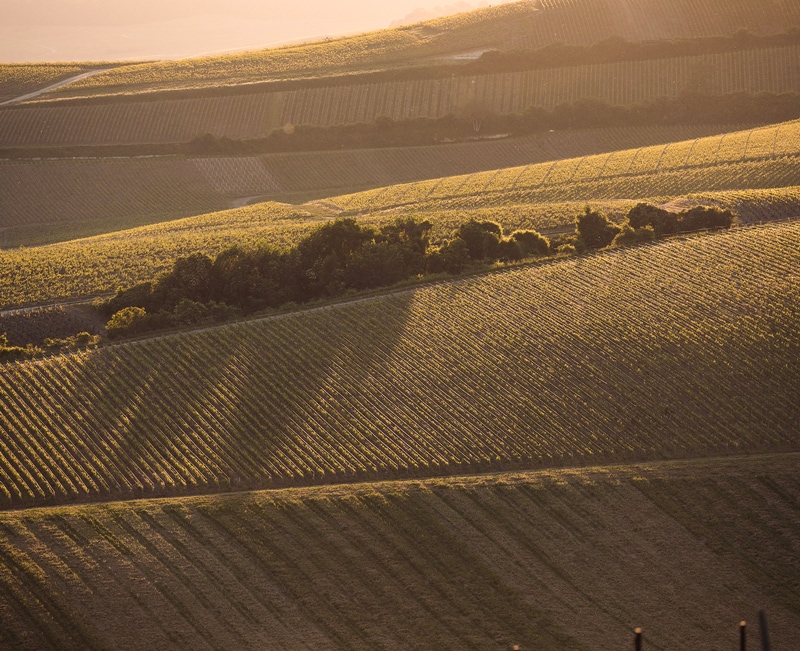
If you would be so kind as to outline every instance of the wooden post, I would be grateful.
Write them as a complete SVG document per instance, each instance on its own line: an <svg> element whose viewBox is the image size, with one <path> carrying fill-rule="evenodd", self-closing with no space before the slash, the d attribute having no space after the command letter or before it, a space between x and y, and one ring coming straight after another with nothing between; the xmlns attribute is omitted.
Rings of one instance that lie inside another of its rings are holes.
<svg viewBox="0 0 800 651"><path fill-rule="evenodd" d="M759 618L761 638L762 651L771 651L771 647L767 623L767 619L766 614L764 610L759 610Z"/></svg>
<svg viewBox="0 0 800 651"><path fill-rule="evenodd" d="M638 627L634 629L635 639L635 651L642 651L642 641L643 633L642 629Z"/></svg>
<svg viewBox="0 0 800 651"><path fill-rule="evenodd" d="M739 624L740 634L740 651L746 651L746 628L747 626L746 621L742 620Z"/></svg>

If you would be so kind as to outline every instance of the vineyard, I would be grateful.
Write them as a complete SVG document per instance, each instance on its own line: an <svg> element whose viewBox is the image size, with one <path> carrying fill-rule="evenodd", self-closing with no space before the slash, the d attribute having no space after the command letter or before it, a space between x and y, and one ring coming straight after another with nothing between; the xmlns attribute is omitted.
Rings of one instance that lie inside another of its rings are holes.
<svg viewBox="0 0 800 651"><path fill-rule="evenodd" d="M213 255L235 244L251 248L264 241L281 248L287 247L319 223L305 210L282 204L264 203L259 205L182 219L94 237L45 246L0 251L1 306L6 307L59 299L92 296L143 281L171 267L176 258L200 251ZM46 282L37 288L34 284Z"/></svg>
<svg viewBox="0 0 800 651"><path fill-rule="evenodd" d="M4 103L71 77L87 71L91 66L84 64L69 64L49 63L47 64L0 64L0 106Z"/></svg>
<svg viewBox="0 0 800 651"><path fill-rule="evenodd" d="M791 222L527 267L224 327L107 347L95 351L0 368L0 422L7 435L0 444L0 500L8 506L78 499L105 499L514 468L796 450L798 347L800 223Z"/></svg>
<svg viewBox="0 0 800 651"><path fill-rule="evenodd" d="M774 648L793 649L800 626L800 122L786 121L799 96L755 96L759 92L800 94L800 4L793 0L526 0L391 29L265 50L196 59L119 65L0 110L0 254L0 649L51 651L159 649L573 651L629 648L634 626L644 627L647 650L735 648L738 622L767 609ZM0 104L97 67L87 64L0 65ZM725 209L725 229L660 237L672 225L715 226L697 206ZM606 233L617 229L602 217L625 227L609 248L593 249L590 215ZM653 226L625 218L642 201L678 214L640 207ZM92 300L155 279L107 303ZM122 305L151 328L130 328Z"/></svg>
<svg viewBox="0 0 800 651"><path fill-rule="evenodd" d="M614 128L552 133L513 139L457 143L442 146L277 154L253 157L67 159L40 161L0 161L0 229L0 244L3 248L35 245L97 234L229 208L232 204L259 198L319 197L354 190L511 166L703 136L728 130L724 126Z"/></svg>
<svg viewBox="0 0 800 651"><path fill-rule="evenodd" d="M657 97L674 97L698 84L706 94L718 95L739 92L800 92L800 46L784 46L718 54L490 74L407 81L387 81L346 86L336 85L244 95L51 106L19 106L0 110L0 147L17 147L186 142L207 133L234 139L260 138L287 124L309 124L325 126L374 121L380 115L399 120L422 117L439 117L475 106L498 113L521 113L531 105L549 108L590 96L615 104L626 105Z"/></svg>
<svg viewBox="0 0 800 651"><path fill-rule="evenodd" d="M454 201L469 205L491 202L494 195L502 202L528 200L538 202L645 197L711 190L789 186L797 172L797 154L800 150L800 120L771 126L678 142L534 164L521 167L392 186L325 200L324 204L355 213L377 210L427 201L445 207Z"/></svg>
<svg viewBox="0 0 800 651"><path fill-rule="evenodd" d="M778 2L767 5L748 1L732 3L726 0L678 0L668 3L649 0L630 2L623 0L539 0L537 11L529 22L529 31L524 38L513 43L516 48L530 48L546 42L558 42L580 44L619 35L633 41L640 41L733 34L745 26L756 33L773 32L782 24L795 25L800 21L800 8L792 2Z"/></svg>
<svg viewBox="0 0 800 651"><path fill-rule="evenodd" d="M530 10L523 2L481 9L419 24L314 42L230 55L142 64L121 67L52 94L56 96L70 96L145 91L164 89L206 87L250 83L255 81L323 76L425 63L434 58L473 50L501 47L510 33L522 34L525 28L517 22L530 14Z"/></svg>
<svg viewBox="0 0 800 651"><path fill-rule="evenodd" d="M538 48L553 43L590 44L615 36L635 41L731 35L744 27L759 35L775 33L800 24L800 11L795 4L786 0L768 4L755 0L741 0L732 6L728 0L680 0L667 6L655 0L631 3L626 0L544 0L540 2L522 2L492 7L418 24L342 38L226 56L125 66L55 92L53 96L68 96L133 92L164 88L205 87L247 83L255 81L341 74L348 72L422 64L459 54L490 49Z"/></svg>
<svg viewBox="0 0 800 651"><path fill-rule="evenodd" d="M0 514L0 609L4 621L0 643L22 651L166 648L304 650L317 649L406 649L418 646L450 650L539 649L545 651L628 648L634 624L645 626L646 646L659 649L736 648L736 622L767 608L773 643L780 648L791 648L798 626L800 568L797 561L800 480L797 455L723 461L640 465L321 488L33 510Z"/></svg>
<svg viewBox="0 0 800 651"><path fill-rule="evenodd" d="M313 204L301 209L278 204L262 204L46 246L0 250L0 308L98 295L148 280L171 267L176 258L198 252L212 256L234 244L252 248L262 241L281 248L289 247L320 224L318 220L335 216L334 210ZM428 219L433 223L433 238L445 238L461 224L472 219L498 221L508 233L516 229L533 229L549 234L573 229L576 215L582 212L588 196L580 193L575 200L554 201L548 193L542 193L543 203L530 203L494 195L492 200L458 198L452 201L439 200L407 205L397 209L371 211L360 215L359 221L379 227L401 216ZM592 199L591 204L620 222L633 205L643 200L683 209L696 205L707 205L732 210L741 224L768 222L797 217L800 213L800 185L762 189L746 189L745 174L740 169L734 191L708 191L701 182L699 190L688 190L677 197L639 196L629 199ZM792 168L781 173L796 179Z"/></svg>

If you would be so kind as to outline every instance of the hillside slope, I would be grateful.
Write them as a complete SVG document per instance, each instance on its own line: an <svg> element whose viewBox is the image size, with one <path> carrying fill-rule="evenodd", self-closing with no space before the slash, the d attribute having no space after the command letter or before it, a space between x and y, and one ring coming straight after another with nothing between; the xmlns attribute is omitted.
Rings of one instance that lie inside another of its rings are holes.
<svg viewBox="0 0 800 651"><path fill-rule="evenodd" d="M417 24L337 39L233 55L129 66L90 79L58 93L63 96L177 87L226 85L271 79L329 75L338 72L418 64L440 57L488 49L539 48L551 43L590 44L616 35L633 41L730 35L743 28L759 34L775 33L800 24L800 8L791 0L779 0L768 3L757 0L740 0L733 5L727 0L677 0L666 5L658 0L548 0L517 2Z"/></svg>
<svg viewBox="0 0 800 651"><path fill-rule="evenodd" d="M616 105L627 105L663 97L675 97L696 86L712 96L743 92L800 93L800 44L720 53L612 63L598 63L541 69L410 80L383 80L235 94L193 97L159 96L89 103L20 105L0 109L0 147L143 144L185 142L208 133L233 139L261 138L288 125L311 125L326 126L372 122L382 115L399 121L422 117L435 118L467 112L475 108L500 114L523 113L529 106L550 108L592 97Z"/></svg>
<svg viewBox="0 0 800 651"><path fill-rule="evenodd" d="M145 495L456 473L479 469L549 466L797 449L800 342L800 222L790 222L517 268L245 323L105 347L96 351L0 367L0 425L7 435L0 443L0 503L10 506L76 499L112 499Z"/></svg>
<svg viewBox="0 0 800 651"><path fill-rule="evenodd" d="M211 212L254 201L272 199L295 202L406 182L462 174L682 140L730 131L734 126L701 125L574 130L510 139L455 143L437 146L271 154L259 156L88 158L52 160L0 160L0 244L3 248L41 244Z"/></svg>
<svg viewBox="0 0 800 651"><path fill-rule="evenodd" d="M800 626L800 464L795 456L661 464L309 489L35 510L0 514L0 645L20 650L129 649L389 650L426 649L505 651L515 646L543 651L622 649L632 647L632 627L644 627L646 649L736 649L739 620L747 619L754 640L758 609L767 610L774 649L792 649Z"/></svg>

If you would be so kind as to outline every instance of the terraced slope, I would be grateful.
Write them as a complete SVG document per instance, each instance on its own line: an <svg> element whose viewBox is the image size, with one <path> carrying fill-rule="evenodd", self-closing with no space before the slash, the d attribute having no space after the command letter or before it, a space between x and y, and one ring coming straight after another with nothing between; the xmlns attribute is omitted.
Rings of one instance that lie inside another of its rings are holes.
<svg viewBox="0 0 800 651"><path fill-rule="evenodd" d="M304 199L419 180L654 144L730 131L728 126L614 128L552 133L516 139L460 143L440 146L367 150L289 153L252 157L177 157L0 161L0 243L3 247L26 246L65 240L224 209L259 198Z"/></svg>
<svg viewBox="0 0 800 651"><path fill-rule="evenodd" d="M475 105L499 113L521 113L530 106L552 107L591 96L615 104L630 104L658 97L674 97L689 88L700 87L708 94L725 94L739 92L800 92L800 46L795 45L678 58L586 65L547 69L405 81L384 81L225 96L150 99L85 104L13 106L0 110L0 147L19 147L187 142L206 132L235 139L260 138L285 125L311 124L324 126L374 121L380 115L398 120L421 117L437 118Z"/></svg>
<svg viewBox="0 0 800 651"><path fill-rule="evenodd" d="M76 499L98 499L379 478L462 473L466 471L797 450L800 315L800 223L796 221L504 271L257 321L108 347L91 352L0 368L0 425L7 436L0 442L0 502L10 506Z"/></svg>
<svg viewBox="0 0 800 651"><path fill-rule="evenodd" d="M0 644L16 649L63 650L169 648L267 650L438 648L502 651L513 647L551 651L628 648L633 626L644 626L646 649L736 648L739 619L749 620L754 638L757 610L767 609L774 648L792 648L800 622L800 528L800 465L796 456L659 464L310 489L33 510L0 514Z"/></svg>
<svg viewBox="0 0 800 651"><path fill-rule="evenodd" d="M543 0L536 2L518 2L418 24L339 39L228 56L125 67L85 81L80 86L62 91L60 95L93 94L147 89L244 83L258 80L322 75L338 72L423 63L432 58L492 48L537 48L551 43L590 44L612 36L620 36L632 40L652 40L733 34L744 27L758 34L776 33L800 24L800 10L792 0L777 0L768 4L757 0L740 0L733 5L727 0L678 0L666 6L658 0Z"/></svg>

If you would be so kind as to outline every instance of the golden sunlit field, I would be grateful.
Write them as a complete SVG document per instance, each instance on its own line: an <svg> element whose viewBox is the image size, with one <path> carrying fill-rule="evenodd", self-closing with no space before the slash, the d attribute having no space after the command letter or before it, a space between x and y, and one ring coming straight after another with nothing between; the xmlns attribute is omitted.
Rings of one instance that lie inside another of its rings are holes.
<svg viewBox="0 0 800 651"><path fill-rule="evenodd" d="M645 650L734 649L746 619L749 648L758 648L761 612L776 650L797 648L800 643L800 61L800 8L788 1L525 0L392 29L231 55L149 63L0 64L0 306L0 649L35 651L152 649L582 651L631 648L641 626Z"/></svg>

